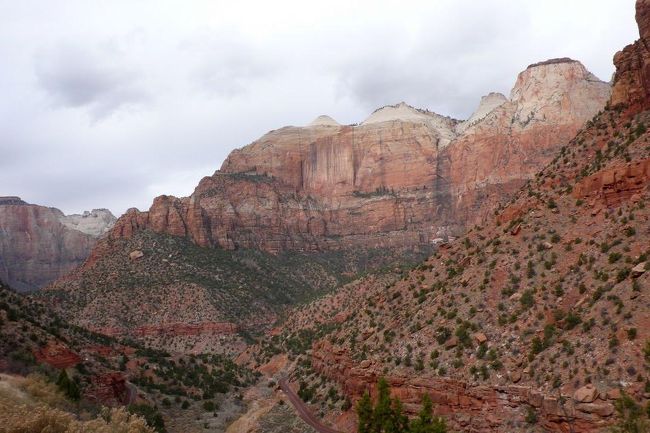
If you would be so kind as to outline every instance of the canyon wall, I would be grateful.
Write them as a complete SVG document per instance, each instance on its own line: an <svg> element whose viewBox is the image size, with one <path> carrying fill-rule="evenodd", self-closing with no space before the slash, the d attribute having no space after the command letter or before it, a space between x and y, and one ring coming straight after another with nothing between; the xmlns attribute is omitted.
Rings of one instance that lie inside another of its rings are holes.
<svg viewBox="0 0 650 433"><path fill-rule="evenodd" d="M214 175L203 179L190 197L182 198L163 196L156 198L149 212L131 210L119 220L111 236L126 237L141 229L188 237L199 245L226 248L258 248L275 253L286 250L311 251L352 247L400 248L431 244L435 239L462 232L465 226L482 220L497 203L507 198L551 159L553 153L570 140L586 121L603 108L610 95L609 85L596 79L580 62L564 58L531 65L519 75L509 98L496 93L484 97L474 114L463 122L402 103L378 109L359 125L351 126L340 125L328 116L321 116L305 127L286 127L270 132L251 144L232 152Z"/></svg>
<svg viewBox="0 0 650 433"><path fill-rule="evenodd" d="M33 291L61 277L86 260L100 235L107 231L115 221L115 217L106 210L95 210L82 215L65 216L59 209L29 204L16 197L0 197L0 279L19 291Z"/></svg>

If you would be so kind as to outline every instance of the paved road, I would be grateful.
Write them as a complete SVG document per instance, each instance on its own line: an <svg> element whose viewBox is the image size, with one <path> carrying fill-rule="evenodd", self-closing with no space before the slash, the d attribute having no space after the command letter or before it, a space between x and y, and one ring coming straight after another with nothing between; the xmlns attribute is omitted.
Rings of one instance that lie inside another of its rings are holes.
<svg viewBox="0 0 650 433"><path fill-rule="evenodd" d="M318 433L342 433L322 424L314 415L296 393L289 386L285 378L278 381L281 388L288 398L289 400L296 410L298 414L306 423L314 428Z"/></svg>

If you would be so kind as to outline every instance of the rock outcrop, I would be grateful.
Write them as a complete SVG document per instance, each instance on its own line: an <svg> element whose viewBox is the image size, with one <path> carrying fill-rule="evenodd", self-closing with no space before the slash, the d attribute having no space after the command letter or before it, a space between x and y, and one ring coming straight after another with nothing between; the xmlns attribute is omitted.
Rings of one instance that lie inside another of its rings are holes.
<svg viewBox="0 0 650 433"><path fill-rule="evenodd" d="M1 197L0 202L0 278L18 291L33 291L61 277L80 264L88 257L99 236L109 229L116 219L108 210L95 210L87 214L66 216L58 209L29 204L16 197Z"/></svg>
<svg viewBox="0 0 650 433"><path fill-rule="evenodd" d="M404 103L379 108L357 127L340 125L328 116L320 116L306 127L286 127L272 131L246 147L233 151L214 175L203 179L190 198L157 197L148 212L128 211L111 231L113 237L129 237L137 230L149 228L157 232L188 237L199 245L226 248L259 248L274 253L287 250L309 251L354 247L408 248L431 244L434 239L461 232L466 225L483 219L496 203L508 197L550 160L554 152L569 141L584 123L603 107L610 94L609 85L598 80L578 62L568 59L557 59L530 66L520 74L509 99L499 94L491 94L483 98L476 112L464 122L412 107Z"/></svg>
<svg viewBox="0 0 650 433"><path fill-rule="evenodd" d="M622 202L630 200L643 191L650 182L650 159L645 159L639 161L623 164L600 171L580 181L573 190L573 195L577 198L588 198L593 200L602 202L606 207L616 206Z"/></svg>
<svg viewBox="0 0 650 433"><path fill-rule="evenodd" d="M37 361L41 363L46 363L57 369L62 369L69 368L81 362L81 357L70 349L65 344L58 342L49 342L48 344L34 351L34 356Z"/></svg>
<svg viewBox="0 0 650 433"><path fill-rule="evenodd" d="M313 347L312 366L318 373L339 383L345 394L357 397L367 391L375 395L375 385L379 377L385 377L391 388L391 394L401 400L407 413L414 416L419 412L423 394L428 394L435 406L437 414L445 416L456 431L466 431L490 433L504 431L521 431L522 423L517 424L512 421L522 417L523 407L530 407L537 415L537 421L546 431L561 432L584 432L597 431L611 424L611 417L614 413L614 398L608 398L604 392L602 399L595 387L590 386L577 390L574 398L559 398L547 395L530 386L512 384L496 386L466 382L458 379L430 376L421 374L412 375L405 372L387 375L368 361L356 364L345 351L337 350L327 341L321 340Z"/></svg>
<svg viewBox="0 0 650 433"><path fill-rule="evenodd" d="M612 92L611 105L615 107L620 107L633 114L650 108L650 0L639 0L636 4L636 19L639 27L640 39L625 48L614 56L614 62L616 70Z"/></svg>

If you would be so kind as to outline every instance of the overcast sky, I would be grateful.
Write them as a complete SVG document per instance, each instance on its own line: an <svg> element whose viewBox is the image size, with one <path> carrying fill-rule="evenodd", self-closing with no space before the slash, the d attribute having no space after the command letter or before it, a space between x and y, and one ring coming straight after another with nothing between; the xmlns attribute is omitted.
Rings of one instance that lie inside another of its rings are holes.
<svg viewBox="0 0 650 433"><path fill-rule="evenodd" d="M508 95L518 73L534 62L565 55L581 61L600 78L608 82L613 72L612 55L639 36L634 19L634 0L539 0L307 1L188 1L0 0L0 195L18 195L28 202L57 207L68 213L106 206L118 216L131 206L146 210L160 193L188 196L201 178L214 172L232 149L246 145L268 131L286 125L304 125L320 114L329 114L342 124L360 122L377 107L402 101L458 118L468 118L482 95L496 90Z"/></svg>

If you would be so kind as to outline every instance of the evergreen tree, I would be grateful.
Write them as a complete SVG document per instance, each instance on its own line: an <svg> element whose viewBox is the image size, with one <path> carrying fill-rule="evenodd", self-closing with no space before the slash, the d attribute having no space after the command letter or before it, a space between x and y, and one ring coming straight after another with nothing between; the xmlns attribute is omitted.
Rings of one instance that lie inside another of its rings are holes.
<svg viewBox="0 0 650 433"><path fill-rule="evenodd" d="M390 391L388 383L384 378L380 378L378 382L378 396L377 403L373 412L373 424L372 433L383 433L388 432L391 425L392 425L393 413L390 395Z"/></svg>
<svg viewBox="0 0 650 433"><path fill-rule="evenodd" d="M433 405L429 395L424 395L422 403L422 407L417 418L409 424L408 418L404 413L402 402L397 398L391 399L389 385L385 379L380 378L378 382L378 395L376 404L373 408L370 396L367 391L355 406L358 417L358 433L447 433L447 427L444 418L433 415Z"/></svg>
<svg viewBox="0 0 650 433"><path fill-rule="evenodd" d="M394 398L392 402L392 418L391 423L388 429L386 429L386 433L409 433L409 424L408 417L404 413L402 402L398 398Z"/></svg>
<svg viewBox="0 0 650 433"><path fill-rule="evenodd" d="M78 386L75 381L70 379L65 369L62 369L57 379L56 384L63 393L69 398L74 401L78 401L80 398L80 390Z"/></svg>
<svg viewBox="0 0 650 433"><path fill-rule="evenodd" d="M428 394L424 394L422 402L422 407L417 418L412 422L411 426L410 433L445 433L447 430L446 423L444 418L433 416L433 405L431 399Z"/></svg>
<svg viewBox="0 0 650 433"><path fill-rule="evenodd" d="M356 407L356 411L358 416L358 433L372 433L373 414L373 410L372 403L369 393L366 391L361 399L357 403Z"/></svg>

